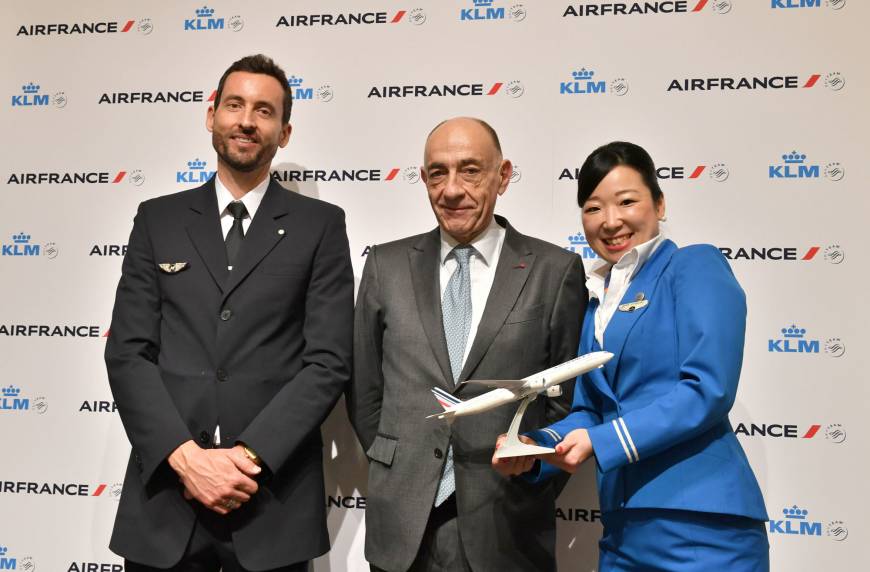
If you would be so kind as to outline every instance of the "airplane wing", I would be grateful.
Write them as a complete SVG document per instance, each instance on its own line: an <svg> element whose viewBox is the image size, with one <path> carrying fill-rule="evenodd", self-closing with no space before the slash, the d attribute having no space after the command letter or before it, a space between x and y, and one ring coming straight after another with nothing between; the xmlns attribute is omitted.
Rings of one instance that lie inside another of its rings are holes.
<svg viewBox="0 0 870 572"><path fill-rule="evenodd" d="M488 380L468 379L464 383L484 385L489 387L510 389L511 390L518 389L523 386L526 382L525 380L516 380L512 379L508 380Z"/></svg>

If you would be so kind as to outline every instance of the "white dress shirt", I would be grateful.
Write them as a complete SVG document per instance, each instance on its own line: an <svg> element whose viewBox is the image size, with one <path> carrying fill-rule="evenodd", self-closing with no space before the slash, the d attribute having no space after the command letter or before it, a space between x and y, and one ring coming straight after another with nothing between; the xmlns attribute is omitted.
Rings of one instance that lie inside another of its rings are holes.
<svg viewBox="0 0 870 572"><path fill-rule="evenodd" d="M215 175L215 184L218 209L224 240L226 238L233 224L234 218L226 206L236 200L220 179L220 175ZM264 180L248 192L239 200L245 205L247 212L242 221L243 230L246 235L248 229L268 187L271 178L267 175ZM215 429L214 442L215 446L221 445L219 424ZM232 266L228 266L228 270L232 270Z"/></svg>
<svg viewBox="0 0 870 572"><path fill-rule="evenodd" d="M469 262L471 296L472 304L472 320L463 358L463 364L467 358L478 328L493 282L496 268L502 248L506 231L493 218L487 228L469 243L474 249ZM440 291L442 300L448 282L459 264L454 257L449 256L453 249L460 243L442 229L440 233L441 237L440 260Z"/></svg>
<svg viewBox="0 0 870 572"><path fill-rule="evenodd" d="M218 209L224 240L232 227L234 218L227 207L230 203L236 200L220 179L220 175L215 175L215 185ZM253 218L264 196L269 184L270 178L267 174L264 180L255 187L246 193L240 200L245 206L247 210L247 214L242 221L243 230L246 235Z"/></svg>
<svg viewBox="0 0 870 572"><path fill-rule="evenodd" d="M594 297L600 301L595 313L595 338L603 351L605 349L604 334L608 324L629 287L633 278L659 245L666 239L661 231L657 236L650 240L633 248L625 254L613 265L603 259L599 259L593 262L586 274L586 284L589 294L590 302ZM605 289L605 284L608 273L610 274L609 283Z"/></svg>

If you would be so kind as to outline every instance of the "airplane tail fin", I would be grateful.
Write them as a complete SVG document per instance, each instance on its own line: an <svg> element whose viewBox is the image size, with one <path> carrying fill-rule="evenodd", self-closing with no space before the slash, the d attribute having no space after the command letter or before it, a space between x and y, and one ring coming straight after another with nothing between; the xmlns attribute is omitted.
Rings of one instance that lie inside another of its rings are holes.
<svg viewBox="0 0 870 572"><path fill-rule="evenodd" d="M442 412L427 416L427 418L434 418L452 420L455 414L454 407L462 403L462 400L440 388L436 387L431 390L439 404L443 407L444 411Z"/></svg>

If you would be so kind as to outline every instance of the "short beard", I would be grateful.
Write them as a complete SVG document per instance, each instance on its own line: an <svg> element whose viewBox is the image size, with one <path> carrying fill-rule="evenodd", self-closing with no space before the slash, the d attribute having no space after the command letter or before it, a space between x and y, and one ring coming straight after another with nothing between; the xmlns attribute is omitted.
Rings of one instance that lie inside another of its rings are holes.
<svg viewBox="0 0 870 572"><path fill-rule="evenodd" d="M227 146L223 137L213 131L212 136L213 146L219 157L223 162L231 168L237 171L247 173L254 171L260 166L263 155L267 150L263 148L249 160L245 161L239 160L231 156L227 150Z"/></svg>

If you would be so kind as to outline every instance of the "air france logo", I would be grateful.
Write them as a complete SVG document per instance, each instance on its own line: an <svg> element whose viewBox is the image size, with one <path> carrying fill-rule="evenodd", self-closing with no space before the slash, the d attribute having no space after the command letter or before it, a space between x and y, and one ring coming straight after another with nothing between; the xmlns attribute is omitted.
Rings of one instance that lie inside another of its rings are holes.
<svg viewBox="0 0 870 572"><path fill-rule="evenodd" d="M40 93L41 86L32 82L30 82L22 86L22 93L11 96L11 107L46 107L53 106L57 108L61 108L65 107L68 101L67 97L64 92L58 92L53 95L46 93Z"/></svg>
<svg viewBox="0 0 870 572"><path fill-rule="evenodd" d="M21 257L33 257L44 256L50 259L56 258L59 252L55 242L49 242L43 245L37 244L31 244L31 235L20 231L19 233L11 235L12 242L0 245L0 255L4 256Z"/></svg>
<svg viewBox="0 0 870 572"><path fill-rule="evenodd" d="M27 572L36 572L36 565L32 557L25 557L21 558L13 555L8 546L4 545L0 545L0 570L15 570Z"/></svg>
<svg viewBox="0 0 870 572"><path fill-rule="evenodd" d="M367 98L410 98L433 97L448 97L493 96L500 93L512 98L520 98L524 92L523 84L517 80L507 82L497 82L490 84L474 83L419 85L395 85L373 86L369 90Z"/></svg>
<svg viewBox="0 0 870 572"><path fill-rule="evenodd" d="M523 4L514 4L506 8L505 5L494 5L493 0L471 0L472 7L460 9L460 21L504 20L511 20L515 22L523 21L527 15L527 11Z"/></svg>
<svg viewBox="0 0 870 572"><path fill-rule="evenodd" d="M768 175L770 179L819 179L822 174L831 181L839 181L843 179L846 171L840 162L830 162L824 165L824 169L820 164L812 164L807 162L807 155L794 150L781 156L782 162L768 167Z"/></svg>
<svg viewBox="0 0 870 572"><path fill-rule="evenodd" d="M712 180L716 182L725 182L731 174L728 168L722 161L710 164L703 164L685 167L682 166L672 167L665 166L656 168L656 175L658 179L669 180L680 180L684 179L695 180L703 179L702 175L706 175Z"/></svg>
<svg viewBox="0 0 870 572"><path fill-rule="evenodd" d="M599 257L589 245L587 240L584 234L577 232L579 233L568 236L568 245L563 248L569 251L575 253L586 259L595 259Z"/></svg>
<svg viewBox="0 0 870 572"><path fill-rule="evenodd" d="M814 245L807 248L802 248L786 246L761 246L719 247L720 252L729 260L763 261L813 261L823 248ZM833 244L826 247L823 255L819 259L835 265L841 264L845 259L844 249L838 244Z"/></svg>
<svg viewBox="0 0 870 572"><path fill-rule="evenodd" d="M825 0L823 3L822 0L770 0L771 5L771 9L793 9L816 8L820 8L823 4L833 10L841 10L846 4L846 0Z"/></svg>
<svg viewBox="0 0 870 572"><path fill-rule="evenodd" d="M846 438L846 432L841 424L829 424L821 433L822 424L811 424L805 429L796 424L776 423L738 423L734 430L734 434L746 437L760 437L811 440L818 437L820 441L823 435L825 441L835 444L842 444Z"/></svg>
<svg viewBox="0 0 870 572"><path fill-rule="evenodd" d="M391 181L404 181L412 185L419 181L419 167L413 166L404 168L396 167L385 169L376 168L350 169L298 169L272 170L271 175L277 182L368 182Z"/></svg>
<svg viewBox="0 0 870 572"><path fill-rule="evenodd" d="M67 572L124 572L124 565L119 563L99 562L93 562L83 561L81 562L72 562L66 571Z"/></svg>
<svg viewBox="0 0 870 572"><path fill-rule="evenodd" d="M755 76L724 77L688 78L675 78L668 83L667 92L722 91L747 91L793 89L809 89L817 85L823 74L815 73L807 76L789 75ZM823 82L830 90L839 91L845 84L845 78L838 72L830 73L831 78L830 82Z"/></svg>
<svg viewBox="0 0 870 572"><path fill-rule="evenodd" d="M128 20L124 22L94 22L50 24L41 24L21 25L15 36L39 36L62 35L85 35L127 33L134 29L142 35L148 35L154 30L150 19L144 18L139 20Z"/></svg>
<svg viewBox="0 0 870 572"><path fill-rule="evenodd" d="M562 17L617 16L634 15L700 13L709 5L713 13L722 14L730 12L732 5L730 0L675 0L667 1L623 2L593 3L570 5L564 11Z"/></svg>
<svg viewBox="0 0 870 572"><path fill-rule="evenodd" d="M71 184L118 184L125 181L135 186L141 186L145 181L145 177L142 171L137 169L129 171L123 170L109 172L105 171L77 172L47 172L25 173L12 173L7 180L7 185L48 185Z"/></svg>
<svg viewBox="0 0 870 572"><path fill-rule="evenodd" d="M186 170L177 171L176 176L176 183L191 184L201 184L211 179L214 175L216 171L206 169L207 162L196 159L187 162L186 166Z"/></svg>
<svg viewBox="0 0 870 572"><path fill-rule="evenodd" d="M614 95L623 96L627 94L629 90L629 85L625 78L616 78L608 82L596 76L595 70L583 68L571 72L571 80L560 82L559 91L560 95L574 95L603 94L609 92Z"/></svg>
<svg viewBox="0 0 870 572"><path fill-rule="evenodd" d="M388 24L397 24L401 22L406 22L418 26L426 23L426 12L420 8L409 10L399 10L394 13L380 12L359 12L353 13L323 14L280 16L274 27L298 27L331 26L367 25Z"/></svg>
<svg viewBox="0 0 870 572"><path fill-rule="evenodd" d="M242 18L236 15L226 20L222 17L215 17L215 9L204 6L195 10L195 18L185 19L183 27L184 31L211 31L228 29L235 32L242 30L244 26L244 22Z"/></svg>
<svg viewBox="0 0 870 572"><path fill-rule="evenodd" d="M288 78L288 86L290 87L294 101L298 101L315 100L323 102L330 102L334 97L334 91L330 84L324 84L316 88L303 86L303 78L293 75Z"/></svg>

